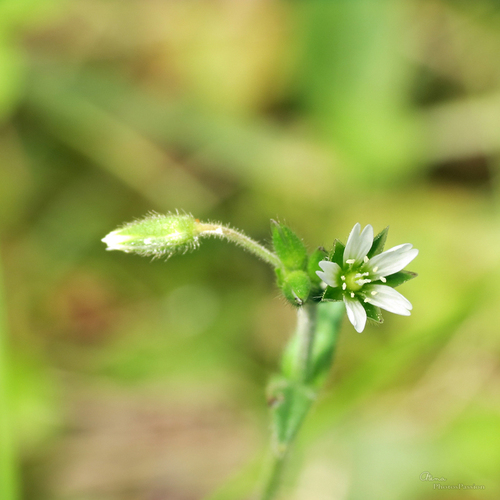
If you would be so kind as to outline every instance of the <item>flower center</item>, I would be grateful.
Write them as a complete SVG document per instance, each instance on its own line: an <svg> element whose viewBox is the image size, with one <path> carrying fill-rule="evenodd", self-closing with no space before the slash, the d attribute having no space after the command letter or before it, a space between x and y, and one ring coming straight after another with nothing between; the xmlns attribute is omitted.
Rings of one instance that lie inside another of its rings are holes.
<svg viewBox="0 0 500 500"><path fill-rule="evenodd" d="M362 288L363 284L358 284L357 281L359 281L361 277L362 278L358 272L349 272L345 274L345 282L347 290L354 292L358 291Z"/></svg>

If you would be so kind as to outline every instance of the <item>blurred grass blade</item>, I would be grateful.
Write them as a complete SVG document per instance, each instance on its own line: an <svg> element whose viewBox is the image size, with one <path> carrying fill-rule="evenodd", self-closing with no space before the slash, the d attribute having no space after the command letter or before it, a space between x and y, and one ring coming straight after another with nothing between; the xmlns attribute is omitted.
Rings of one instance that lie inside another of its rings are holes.
<svg viewBox="0 0 500 500"><path fill-rule="evenodd" d="M40 85L31 97L31 108L43 122L46 129L64 144L88 158L131 189L139 193L161 210L168 210L178 206L187 206L196 211L205 210L218 202L217 196L179 163L172 156L167 150L101 107L89 101L78 94L55 84Z"/></svg>
<svg viewBox="0 0 500 500"><path fill-rule="evenodd" d="M12 424L12 413L9 362L6 320L3 292L3 281L0 267L0 500L17 500L19 497L19 489L18 472Z"/></svg>
<svg viewBox="0 0 500 500"><path fill-rule="evenodd" d="M235 475L228 479L226 483L221 486L214 492L203 499L206 500L232 500L242 498L248 498L251 493L255 489L255 485L258 480L259 476L262 472L261 453L259 453L240 469Z"/></svg>
<svg viewBox="0 0 500 500"><path fill-rule="evenodd" d="M132 130L141 137L189 153L195 162L221 175L229 175L243 182L265 186L308 201L323 193L332 194L331 172L335 170L335 162L320 148L311 141L264 120L238 120L198 108L187 102L166 97L156 98L131 86L126 81L116 78L103 77L96 73L87 72L76 82L68 82L68 77L61 73L51 77L39 75L28 89L29 108L42 116L52 131L73 142L72 147L80 149L87 135L101 137L93 128L95 119L101 119L101 115L112 117L123 127ZM76 119L83 120L78 113L87 114L84 135L79 134L79 124L71 124ZM64 123L55 123L56 114L64 115ZM75 127L74 133L67 130L69 126ZM109 126L105 118L102 129ZM191 211L201 211L190 206ZM185 202L177 206L188 206Z"/></svg>

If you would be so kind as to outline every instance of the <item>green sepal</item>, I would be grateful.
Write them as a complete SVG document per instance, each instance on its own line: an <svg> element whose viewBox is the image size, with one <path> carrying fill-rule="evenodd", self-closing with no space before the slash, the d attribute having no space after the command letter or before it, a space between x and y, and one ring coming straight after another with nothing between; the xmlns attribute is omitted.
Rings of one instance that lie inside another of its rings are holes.
<svg viewBox="0 0 500 500"><path fill-rule="evenodd" d="M288 227L278 222L272 221L272 237L274 249L286 270L306 270L307 262L308 259L306 247L299 237Z"/></svg>
<svg viewBox="0 0 500 500"><path fill-rule="evenodd" d="M327 286L326 290L324 292L322 299L324 301L339 301L343 300L343 292L341 288L339 287L333 287Z"/></svg>
<svg viewBox="0 0 500 500"><path fill-rule="evenodd" d="M367 318L375 322L380 324L383 323L383 318L381 310L379 307L373 305L366 302L362 302L362 306L363 306L367 314Z"/></svg>
<svg viewBox="0 0 500 500"><path fill-rule="evenodd" d="M389 227L387 227L384 229L374 237L373 243L367 255L368 259L383 252L388 233Z"/></svg>
<svg viewBox="0 0 500 500"><path fill-rule="evenodd" d="M276 453L280 455L285 452L287 446L294 438L311 406L316 396L314 391L307 385L280 376L272 379L268 389L268 403L271 409L273 439Z"/></svg>
<svg viewBox="0 0 500 500"><path fill-rule="evenodd" d="M275 268L275 272L277 277L277 284L280 289L283 285L285 278L286 273L285 272L283 268Z"/></svg>
<svg viewBox="0 0 500 500"><path fill-rule="evenodd" d="M311 292L312 285L308 275L305 271L292 271L284 274L280 287L287 300L294 305L299 306L303 305L307 300ZM278 277L282 273L277 273Z"/></svg>
<svg viewBox="0 0 500 500"><path fill-rule="evenodd" d="M394 288L418 276L418 274L413 272L407 271L401 271L396 273L395 273L386 277L386 281L384 284L393 288Z"/></svg>
<svg viewBox="0 0 500 500"><path fill-rule="evenodd" d="M320 271L319 262L327 258L326 250L319 248L313 252L309 257L307 269L311 282L316 285L320 285L322 281L316 273L316 271Z"/></svg>
<svg viewBox="0 0 500 500"><path fill-rule="evenodd" d="M340 240L336 239L334 243L333 249L329 256L329 260L336 263L341 267L344 267L343 258L345 248L345 246Z"/></svg>

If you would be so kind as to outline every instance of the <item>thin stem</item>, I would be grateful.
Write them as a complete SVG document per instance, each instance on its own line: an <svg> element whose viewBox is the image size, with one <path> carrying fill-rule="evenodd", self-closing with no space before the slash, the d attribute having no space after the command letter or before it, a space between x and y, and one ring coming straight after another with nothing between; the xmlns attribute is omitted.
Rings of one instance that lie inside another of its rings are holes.
<svg viewBox="0 0 500 500"><path fill-rule="evenodd" d="M312 349L314 341L314 336L316 328L317 304L313 303L309 303L298 309L297 335L299 343L298 375L301 382L307 382L309 378L311 369L310 365Z"/></svg>
<svg viewBox="0 0 500 500"><path fill-rule="evenodd" d="M3 286L1 272L0 268L0 498L3 500L17 500L19 497L19 489L18 472L13 434L12 415L12 403L11 405L12 394L10 380L10 373L8 349L7 333L3 295Z"/></svg>
<svg viewBox="0 0 500 500"><path fill-rule="evenodd" d="M261 500L272 500L275 496L279 489L282 472L286 457L288 453L284 453L277 455L273 453L268 468L264 491L261 497Z"/></svg>
<svg viewBox="0 0 500 500"><path fill-rule="evenodd" d="M250 238L241 232L223 225L208 223L199 223L198 228L200 237L209 236L214 236L223 237L232 242L242 247L276 268L282 267L282 263L276 254L272 252L254 240Z"/></svg>
<svg viewBox="0 0 500 500"><path fill-rule="evenodd" d="M308 384L312 369L311 364L311 358L316 329L317 309L317 304L311 302L298 309L297 326L295 334L298 342L298 347L296 354L294 376L302 384ZM267 475L265 480L265 484L261 500L270 500L274 499L279 489L280 484L285 461L295 436L301 427L304 418L308 410L306 410L301 416L294 420L294 429L290 434L290 438L285 442L280 444L279 450L272 450L272 460L267 467Z"/></svg>

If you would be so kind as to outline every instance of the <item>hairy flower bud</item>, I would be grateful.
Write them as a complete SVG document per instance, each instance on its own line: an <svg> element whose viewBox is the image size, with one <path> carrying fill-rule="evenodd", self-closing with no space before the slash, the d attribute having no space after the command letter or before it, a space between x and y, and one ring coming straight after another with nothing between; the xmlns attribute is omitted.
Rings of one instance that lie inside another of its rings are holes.
<svg viewBox="0 0 500 500"><path fill-rule="evenodd" d="M305 271L292 271L285 275L281 288L284 295L287 300L294 305L301 306L306 302L309 297L311 290L311 280Z"/></svg>
<svg viewBox="0 0 500 500"><path fill-rule="evenodd" d="M102 241L108 245L107 250L119 250L129 253L134 252L146 256L160 257L164 255L170 256L175 253L187 251L198 247L199 223L192 215L173 213L163 215L155 213L151 213L144 218L124 225L120 228L108 234Z"/></svg>

